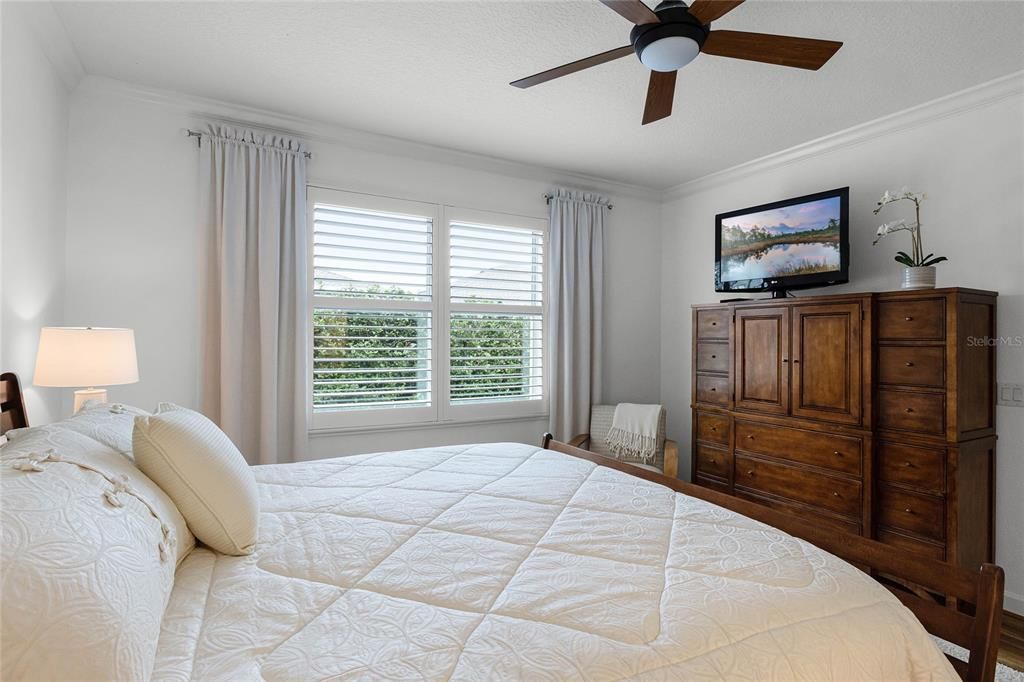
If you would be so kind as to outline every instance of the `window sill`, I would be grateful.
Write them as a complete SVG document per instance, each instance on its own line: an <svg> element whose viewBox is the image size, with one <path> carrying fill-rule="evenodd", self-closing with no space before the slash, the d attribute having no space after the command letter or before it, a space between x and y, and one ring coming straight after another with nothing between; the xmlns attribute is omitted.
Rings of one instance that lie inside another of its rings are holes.
<svg viewBox="0 0 1024 682"><path fill-rule="evenodd" d="M322 427L308 429L309 438L320 438L347 434L420 430L435 430L453 427L463 427L492 424L525 422L542 420L547 421L549 415L545 412L534 414L488 418L466 419L456 419L438 422L434 421L402 424L336 427Z"/></svg>

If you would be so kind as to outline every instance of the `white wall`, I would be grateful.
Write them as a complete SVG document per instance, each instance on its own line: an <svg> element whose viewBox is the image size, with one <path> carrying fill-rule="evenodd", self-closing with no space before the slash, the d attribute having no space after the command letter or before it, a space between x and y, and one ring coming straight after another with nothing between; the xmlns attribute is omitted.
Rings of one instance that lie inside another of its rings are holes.
<svg viewBox="0 0 1024 682"><path fill-rule="evenodd" d="M938 267L939 286L961 286L999 291L998 327L1000 335L1024 335L1024 98L1019 78L970 93L785 154L695 182L678 190L678 197L663 204L662 265L662 399L672 416L668 433L679 440L682 452L689 452L691 304L718 301L713 285L714 217L719 212L846 185L851 186L851 284L830 291L878 291L898 288L899 266L891 260L896 250L909 250L903 233L871 247L878 219L891 220L898 212L875 216L871 212L882 191L906 186L929 193L922 212L925 250L951 258ZM1007 604L1024 613L1024 453L1024 409L998 407L997 561L1007 570ZM999 346L997 358L999 381L1024 383L1024 347ZM688 455L679 468L689 472Z"/></svg>
<svg viewBox="0 0 1024 682"><path fill-rule="evenodd" d="M36 7L11 2L2 9L2 89L2 168L0 252L0 319L0 369L16 371L21 377L30 421L41 424L61 417L61 389L35 387L31 385L40 327L63 323L65 278L64 268L65 238L66 155L68 135L69 99L68 86L48 53L48 46L38 31L39 13L52 12L50 6Z"/></svg>
<svg viewBox="0 0 1024 682"><path fill-rule="evenodd" d="M70 131L68 210L67 323L133 327L136 332L141 381L135 385L110 388L111 399L147 406L166 399L190 406L197 403L200 240L196 220L198 163L195 141L183 138L183 128L199 126L207 114L296 130L311 142L310 183L319 186L526 215L547 216L543 194L558 182L605 192L615 205L610 217L606 262L605 400L656 402L659 396L660 280L660 208L652 193L576 178L548 170L498 162L359 135L217 103L140 90L102 79L88 78L73 98ZM316 457L435 444L495 440L536 441L547 426L544 421L532 420L457 428L400 430L313 438L311 455Z"/></svg>

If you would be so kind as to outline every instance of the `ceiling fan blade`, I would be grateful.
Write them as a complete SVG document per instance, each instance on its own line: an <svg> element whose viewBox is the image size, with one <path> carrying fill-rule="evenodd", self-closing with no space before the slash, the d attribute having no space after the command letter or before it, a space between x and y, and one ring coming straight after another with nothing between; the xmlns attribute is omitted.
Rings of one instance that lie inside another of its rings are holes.
<svg viewBox="0 0 1024 682"><path fill-rule="evenodd" d="M745 0L695 0L689 7L689 13L705 25L721 17L739 5Z"/></svg>
<svg viewBox="0 0 1024 682"><path fill-rule="evenodd" d="M660 21L657 15L645 4L639 0L599 0L603 4L634 24L642 24L659 23Z"/></svg>
<svg viewBox="0 0 1024 682"><path fill-rule="evenodd" d="M712 30L702 48L702 52L713 55L814 70L819 69L843 46L842 42L756 33L722 30Z"/></svg>
<svg viewBox="0 0 1024 682"><path fill-rule="evenodd" d="M674 91L678 71L665 72L651 71L651 73L642 123L647 124L667 117L671 115L674 96Z"/></svg>
<svg viewBox="0 0 1024 682"><path fill-rule="evenodd" d="M598 65L609 62L634 53L632 46L627 45L550 69L512 82L509 84L519 88L527 88L542 83Z"/></svg>

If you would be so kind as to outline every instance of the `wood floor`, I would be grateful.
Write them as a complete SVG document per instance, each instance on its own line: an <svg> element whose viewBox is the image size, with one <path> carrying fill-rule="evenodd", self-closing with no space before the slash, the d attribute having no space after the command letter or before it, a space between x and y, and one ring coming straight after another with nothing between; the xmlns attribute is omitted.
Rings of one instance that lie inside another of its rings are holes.
<svg viewBox="0 0 1024 682"><path fill-rule="evenodd" d="M1002 626L1002 634L998 658L999 662L1019 671L1024 671L1024 616L1017 615L1004 610Z"/></svg>

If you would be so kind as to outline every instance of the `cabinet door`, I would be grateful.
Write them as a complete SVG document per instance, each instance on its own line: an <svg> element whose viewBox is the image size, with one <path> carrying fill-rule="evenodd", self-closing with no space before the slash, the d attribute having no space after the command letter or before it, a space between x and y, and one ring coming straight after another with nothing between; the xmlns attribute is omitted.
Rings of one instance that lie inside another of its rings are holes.
<svg viewBox="0 0 1024 682"><path fill-rule="evenodd" d="M791 414L795 416L849 424L860 424L862 408L862 361L861 304L796 305L793 309L793 342L791 379L792 389Z"/></svg>
<svg viewBox="0 0 1024 682"><path fill-rule="evenodd" d="M735 339L735 408L773 414L787 414L789 405L789 327L790 311L788 306L758 308L740 308L736 310Z"/></svg>

